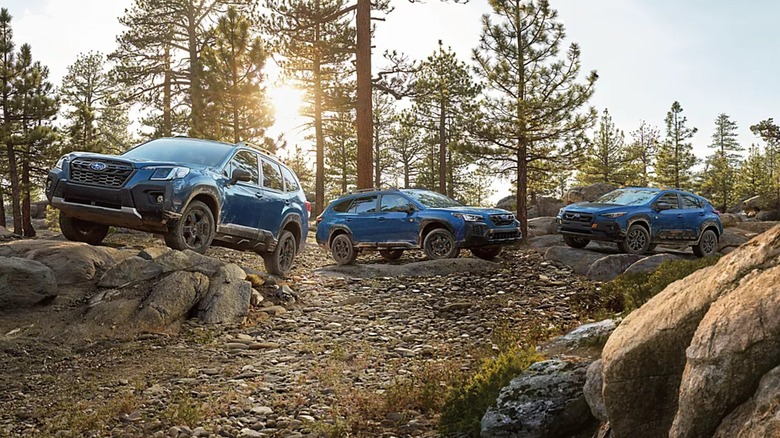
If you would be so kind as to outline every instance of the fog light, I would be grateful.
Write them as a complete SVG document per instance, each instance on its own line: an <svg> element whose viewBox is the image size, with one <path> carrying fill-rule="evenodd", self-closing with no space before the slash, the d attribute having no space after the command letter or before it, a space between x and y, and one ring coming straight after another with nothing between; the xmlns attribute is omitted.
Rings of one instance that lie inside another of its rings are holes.
<svg viewBox="0 0 780 438"><path fill-rule="evenodd" d="M158 195L156 198L156 202L159 203L163 203L164 198L163 195Z"/></svg>

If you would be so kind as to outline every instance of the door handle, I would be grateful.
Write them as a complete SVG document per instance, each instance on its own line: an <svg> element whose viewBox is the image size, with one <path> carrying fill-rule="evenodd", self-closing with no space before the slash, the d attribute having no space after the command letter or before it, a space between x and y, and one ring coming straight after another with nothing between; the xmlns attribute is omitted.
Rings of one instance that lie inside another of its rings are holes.
<svg viewBox="0 0 780 438"><path fill-rule="evenodd" d="M380 217L379 216L378 221L382 222L386 220L385 219L384 217Z"/></svg>
<svg viewBox="0 0 780 438"><path fill-rule="evenodd" d="M703 212L699 212L699 216L703 216L706 214Z"/></svg>
<svg viewBox="0 0 780 438"><path fill-rule="evenodd" d="M351 219L350 218L346 218L345 221L346 222L351 222Z"/></svg>
<svg viewBox="0 0 780 438"><path fill-rule="evenodd" d="M259 192L256 192L255 195L258 198L263 198L264 196L265 195Z"/></svg>
<svg viewBox="0 0 780 438"><path fill-rule="evenodd" d="M681 218L684 216L682 214L678 214L677 217L677 218Z"/></svg>

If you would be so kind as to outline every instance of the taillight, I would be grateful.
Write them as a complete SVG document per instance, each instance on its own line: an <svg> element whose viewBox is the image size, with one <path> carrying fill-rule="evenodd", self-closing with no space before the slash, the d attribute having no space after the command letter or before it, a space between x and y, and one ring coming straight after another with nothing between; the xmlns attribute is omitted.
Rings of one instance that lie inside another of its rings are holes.
<svg viewBox="0 0 780 438"><path fill-rule="evenodd" d="M305 205L306 209L308 213L311 213L311 203L307 201L306 200Z"/></svg>
<svg viewBox="0 0 780 438"><path fill-rule="evenodd" d="M316 219L316 223L319 224L323 219L323 217L322 216L318 216Z"/></svg>
<svg viewBox="0 0 780 438"><path fill-rule="evenodd" d="M717 215L719 215L722 213L719 210L715 209L714 208L712 212Z"/></svg>

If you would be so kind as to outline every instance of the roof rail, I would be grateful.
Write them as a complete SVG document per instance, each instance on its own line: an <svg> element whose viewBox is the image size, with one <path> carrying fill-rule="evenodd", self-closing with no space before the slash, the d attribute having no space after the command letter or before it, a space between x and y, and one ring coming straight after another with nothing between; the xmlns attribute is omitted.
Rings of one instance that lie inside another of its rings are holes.
<svg viewBox="0 0 780 438"><path fill-rule="evenodd" d="M276 157L276 155L267 149L257 145L246 141L242 141L235 144L238 146L242 146L251 148L257 150L266 154L272 157Z"/></svg>
<svg viewBox="0 0 780 438"><path fill-rule="evenodd" d="M387 186L389 187L383 189L382 187L376 188L378 187L360 189L350 190L347 194L351 194L364 193L369 192L387 190L392 191L399 191L399 189L393 186Z"/></svg>

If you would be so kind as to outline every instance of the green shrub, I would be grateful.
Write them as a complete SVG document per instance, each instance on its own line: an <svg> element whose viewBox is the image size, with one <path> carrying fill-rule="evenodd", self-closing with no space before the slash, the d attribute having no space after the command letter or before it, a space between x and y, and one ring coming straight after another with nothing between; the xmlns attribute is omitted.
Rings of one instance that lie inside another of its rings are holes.
<svg viewBox="0 0 780 438"><path fill-rule="evenodd" d="M629 312L638 308L675 281L684 278L698 270L715 264L719 260L718 256L690 259L673 260L662 263L654 272L624 274L605 284L600 293L606 308L612 310Z"/></svg>
<svg viewBox="0 0 780 438"><path fill-rule="evenodd" d="M501 353L497 357L484 361L477 373L460 384L453 386L443 406L440 421L440 430L444 435L465 434L472 436L479 436L481 419L489 407L495 404L501 389L509 384L511 380L519 375L532 364L542 358L532 349L523 350L514 349Z"/></svg>

